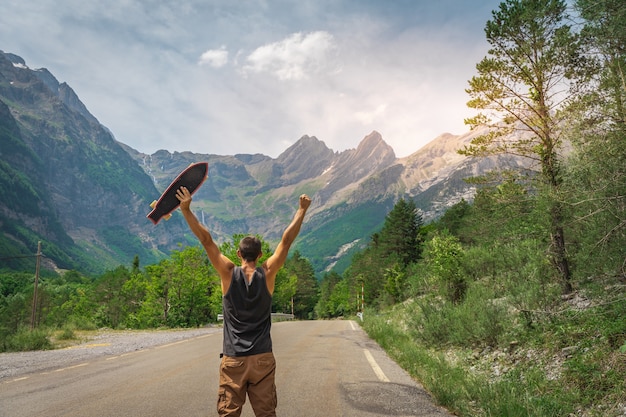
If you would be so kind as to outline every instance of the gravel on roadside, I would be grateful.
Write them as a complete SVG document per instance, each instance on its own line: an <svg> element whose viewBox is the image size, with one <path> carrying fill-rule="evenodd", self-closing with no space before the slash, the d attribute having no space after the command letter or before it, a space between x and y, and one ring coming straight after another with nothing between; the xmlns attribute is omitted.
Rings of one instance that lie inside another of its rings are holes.
<svg viewBox="0 0 626 417"><path fill-rule="evenodd" d="M0 353L0 382L6 379L37 372L43 372L72 365L103 356L113 356L149 348L182 340L223 331L221 327L204 327L206 328L139 331L124 331L100 330L86 340L62 349L41 351L17 352Z"/></svg>

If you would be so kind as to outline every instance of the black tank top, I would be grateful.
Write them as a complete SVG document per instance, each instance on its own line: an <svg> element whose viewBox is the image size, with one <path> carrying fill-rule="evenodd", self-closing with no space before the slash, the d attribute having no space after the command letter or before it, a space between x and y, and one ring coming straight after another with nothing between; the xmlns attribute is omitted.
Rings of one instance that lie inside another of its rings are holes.
<svg viewBox="0 0 626 417"><path fill-rule="evenodd" d="M263 269L258 266L249 284L241 267L236 266L233 271L230 287L223 296L224 335L223 340L223 354L227 356L244 356L272 352L272 343L270 334L271 326L271 311L272 297L267 288L266 277Z"/></svg>

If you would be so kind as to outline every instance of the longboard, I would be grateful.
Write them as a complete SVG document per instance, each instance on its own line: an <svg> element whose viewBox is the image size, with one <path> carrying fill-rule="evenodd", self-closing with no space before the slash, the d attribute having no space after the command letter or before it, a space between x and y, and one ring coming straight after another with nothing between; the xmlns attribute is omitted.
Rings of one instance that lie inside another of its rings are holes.
<svg viewBox="0 0 626 417"><path fill-rule="evenodd" d="M171 217L171 213L179 207L180 203L176 196L176 191L183 186L187 188L191 194L194 194L203 183L208 176L208 162L198 162L190 165L177 176L162 194L158 200L153 201L150 206L153 210L146 216L156 225L163 217L167 220Z"/></svg>

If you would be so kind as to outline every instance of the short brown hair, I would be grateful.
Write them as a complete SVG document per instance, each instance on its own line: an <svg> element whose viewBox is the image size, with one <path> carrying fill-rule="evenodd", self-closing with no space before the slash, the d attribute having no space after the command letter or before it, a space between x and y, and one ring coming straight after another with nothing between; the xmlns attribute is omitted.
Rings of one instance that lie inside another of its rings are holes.
<svg viewBox="0 0 626 417"><path fill-rule="evenodd" d="M239 244L239 250L242 258L246 261L256 261L260 254L261 254L262 246L260 239L254 236L247 236L242 239Z"/></svg>

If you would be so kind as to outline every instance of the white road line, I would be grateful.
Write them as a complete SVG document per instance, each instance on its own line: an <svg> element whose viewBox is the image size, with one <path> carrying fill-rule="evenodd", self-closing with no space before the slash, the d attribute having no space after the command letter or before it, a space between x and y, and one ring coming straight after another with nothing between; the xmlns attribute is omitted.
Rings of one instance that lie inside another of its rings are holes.
<svg viewBox="0 0 626 417"><path fill-rule="evenodd" d="M185 339L169 343L167 344L155 346L154 349L158 349L165 348L180 344L186 343L191 339Z"/></svg>
<svg viewBox="0 0 626 417"><path fill-rule="evenodd" d="M364 353L374 372L380 381L385 382L390 382L371 354L369 350L365 349L364 348Z"/></svg>
<svg viewBox="0 0 626 417"><path fill-rule="evenodd" d="M57 369L52 372L62 372L68 370L77 368L89 365L88 361L87 363L83 363L76 365L64 368Z"/></svg>
<svg viewBox="0 0 626 417"><path fill-rule="evenodd" d="M138 351L133 351L125 353L115 356L105 358L105 360L113 360L128 356L133 355L140 353L147 352L149 348L145 348L147 349L136 350Z"/></svg>
<svg viewBox="0 0 626 417"><path fill-rule="evenodd" d="M356 331L357 329L356 325L355 325L354 321L351 320L350 323L350 325L353 331Z"/></svg>
<svg viewBox="0 0 626 417"><path fill-rule="evenodd" d="M2 383L6 384L14 382L16 382L24 380L29 379L29 377L21 377L11 380L5 381Z"/></svg>

